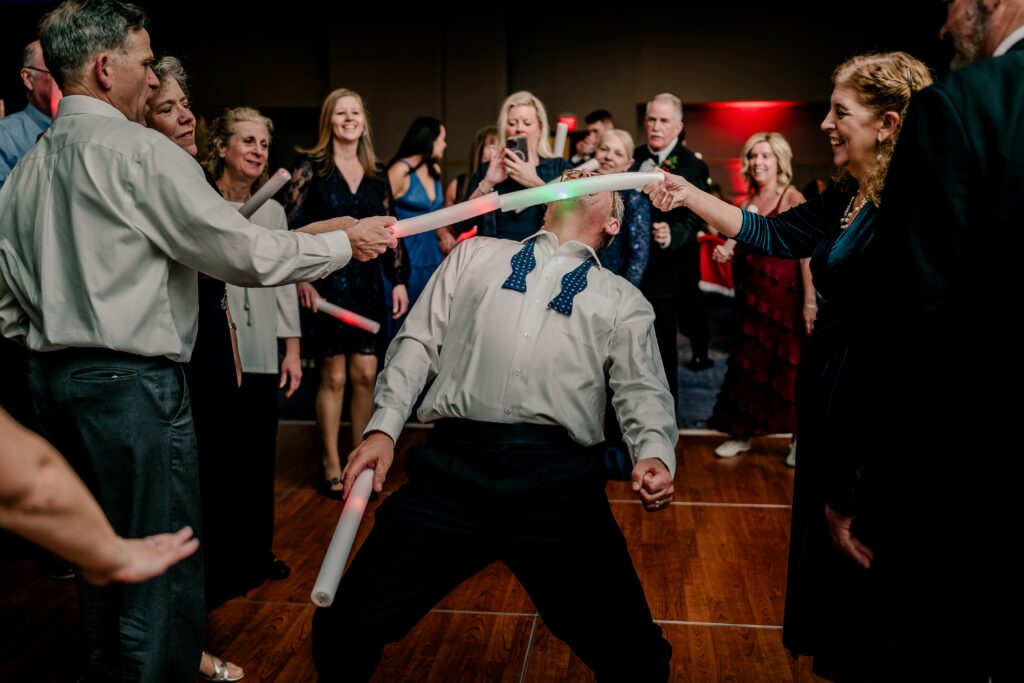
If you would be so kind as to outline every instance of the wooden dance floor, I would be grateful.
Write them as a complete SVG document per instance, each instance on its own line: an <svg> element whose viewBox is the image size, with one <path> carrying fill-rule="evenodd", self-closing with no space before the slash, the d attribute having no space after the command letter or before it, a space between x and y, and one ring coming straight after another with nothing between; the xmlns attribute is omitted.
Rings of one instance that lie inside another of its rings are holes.
<svg viewBox="0 0 1024 683"><path fill-rule="evenodd" d="M684 434L680 440L675 502L667 511L645 513L625 483L612 482L607 488L613 511L623 529L654 614L673 647L673 681L758 682L816 681L806 657L794 662L782 647L781 631L793 473L782 464L789 445L785 439L756 439L753 454L720 461L711 452L723 437ZM316 679L311 658L311 619L315 608L308 598L342 504L319 495L312 484L320 453L314 424L281 424L278 453L276 553L293 568L289 579L264 584L245 598L233 600L209 615L206 648L245 667L247 682L303 683ZM592 675L565 645L550 635L527 595L504 566L494 565L447 596L403 641L389 646L373 681L506 682L593 681ZM77 664L77 611L73 584L43 577L24 547L5 538L0 548L0 629L0 682L74 683L82 676ZM399 443L398 453L426 438L426 429L408 428ZM385 490L385 496L404 480L400 455ZM358 543L372 522L375 503L370 507ZM225 482L224 495L231 496L231 482Z"/></svg>

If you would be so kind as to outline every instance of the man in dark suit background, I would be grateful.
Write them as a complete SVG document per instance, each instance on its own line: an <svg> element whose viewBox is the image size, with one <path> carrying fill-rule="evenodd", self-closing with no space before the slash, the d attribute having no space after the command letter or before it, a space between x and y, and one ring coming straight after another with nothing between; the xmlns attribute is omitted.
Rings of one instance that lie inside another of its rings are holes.
<svg viewBox="0 0 1024 683"><path fill-rule="evenodd" d="M864 381L865 441L857 446L872 454L856 492L857 508L851 530L850 517L830 518L837 546L855 556L858 536L873 552L870 570L878 581L868 655L877 665L869 680L985 682L1019 679L1016 630L1005 623L1021 610L1021 583L1014 539L1019 535L1021 459L1016 427L1024 408L1019 392L1024 371L1018 328L1021 262L1024 257L1024 0L952 0L940 34L954 44L953 73L916 95L909 108L882 195L878 247L883 260L876 281L882 291L876 302L877 323L865 332L878 360ZM980 340L987 362L977 355Z"/></svg>
<svg viewBox="0 0 1024 683"><path fill-rule="evenodd" d="M693 354L687 365L692 370L706 369L713 364L708 358L709 333L707 312L698 286L700 277L698 233L704 222L689 209L683 208L665 212L652 207L651 216L655 242L640 288L655 310L655 331L673 397L678 399L676 326L690 338ZM706 190L708 186L709 173L707 165L686 148L682 105L679 98L669 93L661 93L648 102L645 120L646 144L636 148L634 155L635 165L642 171L661 168L682 176L696 186Z"/></svg>

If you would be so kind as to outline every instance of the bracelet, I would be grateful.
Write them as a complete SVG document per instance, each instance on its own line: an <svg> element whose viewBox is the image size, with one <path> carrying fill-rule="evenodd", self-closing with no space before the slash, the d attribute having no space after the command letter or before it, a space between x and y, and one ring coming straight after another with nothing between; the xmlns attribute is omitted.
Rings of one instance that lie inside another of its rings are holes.
<svg viewBox="0 0 1024 683"><path fill-rule="evenodd" d="M806 308L816 309L819 307L815 304L809 304L805 303L804 306Z"/></svg>
<svg viewBox="0 0 1024 683"><path fill-rule="evenodd" d="M484 181L481 181L480 185L479 183L477 189L481 192L481 196L488 193L494 189L490 188L484 189Z"/></svg>
<svg viewBox="0 0 1024 683"><path fill-rule="evenodd" d="M228 325L229 330L233 331L237 330L237 324L233 322L229 322Z"/></svg>

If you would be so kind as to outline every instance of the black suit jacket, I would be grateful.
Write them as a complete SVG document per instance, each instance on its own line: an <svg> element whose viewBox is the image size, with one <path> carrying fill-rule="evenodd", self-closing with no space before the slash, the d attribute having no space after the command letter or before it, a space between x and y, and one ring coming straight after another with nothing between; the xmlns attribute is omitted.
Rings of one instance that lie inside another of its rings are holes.
<svg viewBox="0 0 1024 683"><path fill-rule="evenodd" d="M1019 564L1009 556L1019 530L1021 463L1018 426L1024 406L1020 391L1024 377L1024 351L1020 336L1022 269L1024 262L1024 40L1005 54L958 70L914 96L892 160L880 207L877 245L881 255L874 323L866 332L877 355L874 372L862 376L865 408L863 454L868 454L858 503L850 512L865 512L876 520L874 547L882 598L900 609L879 612L877 619L889 619L895 639L884 653L916 652L905 635L933 648L947 645L942 625L950 620L982 624L991 621L983 611L1011 604L1011 593L1020 597ZM973 657L982 648L959 642L935 659L949 668L943 678L956 681L955 657ZM929 659L924 648L914 656L918 664Z"/></svg>
<svg viewBox="0 0 1024 683"><path fill-rule="evenodd" d="M694 277L699 278L699 261L695 262L697 232L703 228L703 220L686 207L665 212L651 206L651 223L666 222L670 225L671 239L669 247L664 250L652 242L649 261L641 283L641 289L648 298L667 298L677 296L684 286L697 286ZM671 173L682 176L704 191L708 187L709 173L708 166L685 147L681 138L673 150L659 167ZM634 156L634 171L645 161L654 156L645 143L635 149Z"/></svg>

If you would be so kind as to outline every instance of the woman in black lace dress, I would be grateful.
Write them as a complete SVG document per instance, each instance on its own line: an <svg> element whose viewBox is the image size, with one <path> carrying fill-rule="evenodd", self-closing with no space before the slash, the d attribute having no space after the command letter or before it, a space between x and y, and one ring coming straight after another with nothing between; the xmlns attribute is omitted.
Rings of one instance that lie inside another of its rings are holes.
<svg viewBox="0 0 1024 683"><path fill-rule="evenodd" d="M322 105L318 143L297 160L285 204L290 229L295 229L320 220L340 216L358 218L394 214L393 201L386 171L375 157L370 128L360 95L348 89L338 89L329 94ZM320 360L321 372L315 407L324 447L322 490L333 497L340 497L342 490L340 478L342 467L338 445L345 382L351 382L350 412L353 445L358 445L370 416L379 355L383 352L382 337L348 325L324 314L313 315L310 334L314 356ZM369 262L354 261L320 281L298 285L300 304L313 310L318 297L382 323L389 312L385 310L382 270L394 286L392 316L403 316L408 306L401 242L397 249Z"/></svg>

